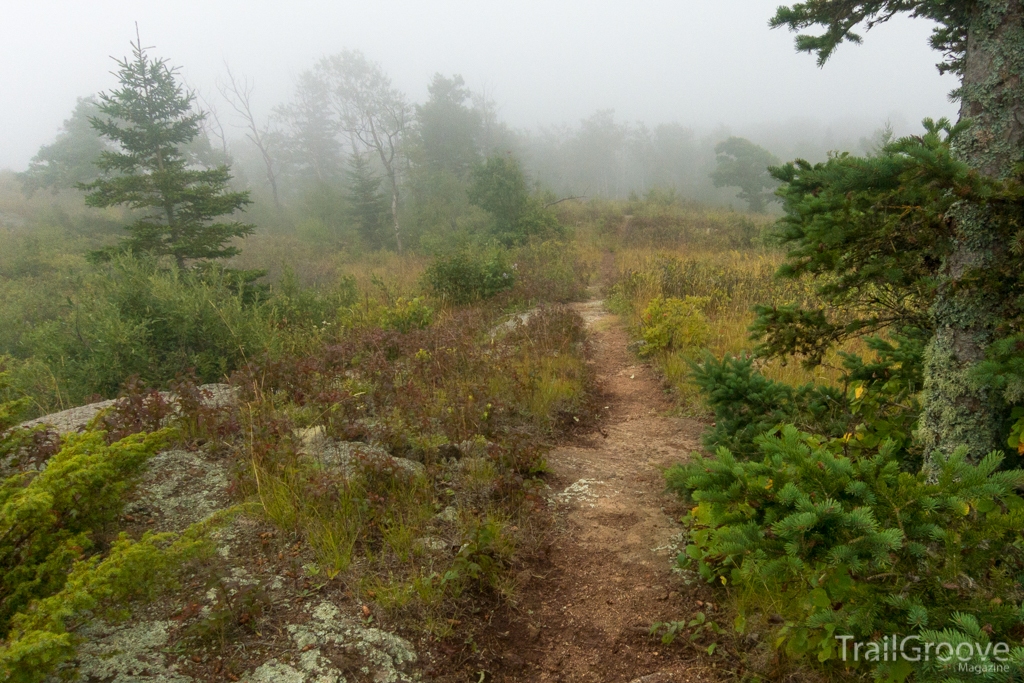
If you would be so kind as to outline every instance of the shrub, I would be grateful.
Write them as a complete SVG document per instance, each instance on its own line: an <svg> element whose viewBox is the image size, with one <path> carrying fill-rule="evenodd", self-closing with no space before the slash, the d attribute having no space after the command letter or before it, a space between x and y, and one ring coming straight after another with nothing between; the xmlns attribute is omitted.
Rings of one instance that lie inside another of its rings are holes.
<svg viewBox="0 0 1024 683"><path fill-rule="evenodd" d="M170 533L156 534L148 532L137 542L121 535L104 558L98 555L74 562L61 590L33 604L29 609L14 616L6 639L0 646L0 676L13 683L40 683L53 679L49 676L59 666L74 656L79 640L73 630L97 616L124 616L119 613L126 602L134 599L151 597L160 590L168 588L177 569L202 547L201 526L180 535Z"/></svg>
<svg viewBox="0 0 1024 683"><path fill-rule="evenodd" d="M390 304L368 299L361 303L342 309L338 316L341 326L346 329L358 328L363 329L376 328L397 331L404 334L414 330L426 329L434 319L434 311L421 296L412 298L399 297Z"/></svg>
<svg viewBox="0 0 1024 683"><path fill-rule="evenodd" d="M640 354L646 356L664 352L681 352L689 354L706 344L710 336L710 329L706 318L700 308L708 303L708 298L687 296L685 299L657 297L650 302L643 312L640 320L642 337L645 343Z"/></svg>
<svg viewBox="0 0 1024 683"><path fill-rule="evenodd" d="M512 252L514 280L509 296L516 301L531 305L539 302L564 303L586 299L592 266L574 243L550 240L542 242L532 242L516 249Z"/></svg>
<svg viewBox="0 0 1024 683"><path fill-rule="evenodd" d="M243 295L232 291L233 282L225 275L159 269L154 262L121 256L103 272L90 277L65 317L42 325L32 334L31 347L57 375L72 403L78 403L90 395L114 396L126 378L137 374L146 385L164 385L178 375L193 370L203 382L216 382L242 363L244 358L266 348L271 342L271 331L264 308L245 304Z"/></svg>
<svg viewBox="0 0 1024 683"><path fill-rule="evenodd" d="M836 660L839 634L853 635L856 640L870 640L880 634L923 633L926 629L963 628L972 620L983 625L993 640L1009 640L1024 624L1021 608L1024 549L1018 530L1024 525L1024 503L1015 490L1024 484L1024 470L999 471L1002 455L994 452L975 465L966 459L964 450L937 459L934 473L903 471L895 442L889 439L872 451L847 457L840 441L820 439L787 425L777 434L757 437L758 456L746 462L723 447L712 457L698 457L667 472L670 487L696 503L689 516L689 543L679 560L706 580L737 587L741 615L736 624L776 621L774 642L793 658L813 653L822 662ZM909 673L909 662L879 664L879 672L901 679Z"/></svg>
<svg viewBox="0 0 1024 683"><path fill-rule="evenodd" d="M142 435L133 435L108 445L103 432L94 431L67 436L59 451L51 457L42 472L25 472L9 476L0 486L0 634L6 634L10 618L34 599L51 595L62 588L70 568L95 542L94 536L113 522L120 510L121 496L145 463L167 440L169 433L165 431Z"/></svg>
<svg viewBox="0 0 1024 683"><path fill-rule="evenodd" d="M501 292L512 288L515 282L515 272L505 251L493 250L484 254L476 254L465 251L448 256L438 257L427 269L424 275L426 285L437 296L456 305L463 305L477 300L490 298Z"/></svg>
<svg viewBox="0 0 1024 683"><path fill-rule="evenodd" d="M796 387L769 379L754 369L752 357L725 357L719 361L708 353L701 361L693 366L693 379L704 395L708 406L714 413L714 426L704 434L704 444L712 449L725 446L738 455L746 456L756 452L755 437L786 423L795 423L803 429L831 435L844 435L847 423L841 416L847 407L843 392L835 388L809 383Z"/></svg>

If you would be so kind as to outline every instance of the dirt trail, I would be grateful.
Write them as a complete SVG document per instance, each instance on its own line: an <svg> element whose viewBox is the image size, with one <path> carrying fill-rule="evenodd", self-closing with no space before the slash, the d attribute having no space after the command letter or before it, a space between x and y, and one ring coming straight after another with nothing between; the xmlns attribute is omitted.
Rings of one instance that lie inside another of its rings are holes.
<svg viewBox="0 0 1024 683"><path fill-rule="evenodd" d="M649 626L656 621L679 620L698 611L692 591L670 569L670 560L677 553L679 504L664 491L663 468L684 459L698 447L703 426L695 420L665 416L672 406L656 376L627 350L628 337L617 317L608 313L600 300L576 306L591 328L602 412L598 429L548 453L556 530L546 565L535 571L525 586L520 605L521 624L513 629L496 680L520 681L657 683L715 680L720 678L680 642L668 647L648 635Z"/></svg>

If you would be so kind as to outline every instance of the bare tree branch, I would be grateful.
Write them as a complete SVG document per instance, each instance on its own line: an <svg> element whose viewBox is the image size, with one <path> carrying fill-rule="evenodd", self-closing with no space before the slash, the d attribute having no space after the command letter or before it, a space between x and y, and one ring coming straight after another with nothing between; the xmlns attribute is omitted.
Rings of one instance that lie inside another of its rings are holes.
<svg viewBox="0 0 1024 683"><path fill-rule="evenodd" d="M226 83L218 81L218 88L221 95L229 104L245 121L246 136L256 147L260 153L264 164L266 177L271 187L274 204L277 209L281 209L277 183L277 176L268 138L269 128L269 118L261 127L252 109L251 96L254 86L246 77L236 78L226 61L225 68L228 79Z"/></svg>

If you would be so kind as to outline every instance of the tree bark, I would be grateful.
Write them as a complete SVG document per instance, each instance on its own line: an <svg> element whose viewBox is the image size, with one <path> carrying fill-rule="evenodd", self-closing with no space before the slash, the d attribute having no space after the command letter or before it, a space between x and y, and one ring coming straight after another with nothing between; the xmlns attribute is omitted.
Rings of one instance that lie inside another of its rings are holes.
<svg viewBox="0 0 1024 683"><path fill-rule="evenodd" d="M389 178L392 190L391 195L391 210L397 250L397 254L401 255L403 250L401 236L398 211L399 203L399 192L397 182L394 171L389 168Z"/></svg>
<svg viewBox="0 0 1024 683"><path fill-rule="evenodd" d="M956 206L951 215L954 232L952 250L941 269L937 294L931 312L936 331L927 349L925 359L924 406L919 432L929 464L936 453L949 454L959 447L967 447L969 457L976 461L998 447L1003 405L998 394L973 379L973 373L993 339L1001 303L971 277L991 266L1007 248L1000 240L985 207L964 202ZM960 99L960 118L971 120L971 127L953 142L953 153L982 175L1005 179L1024 158L1024 88L1024 6L1020 0L977 0L969 26Z"/></svg>

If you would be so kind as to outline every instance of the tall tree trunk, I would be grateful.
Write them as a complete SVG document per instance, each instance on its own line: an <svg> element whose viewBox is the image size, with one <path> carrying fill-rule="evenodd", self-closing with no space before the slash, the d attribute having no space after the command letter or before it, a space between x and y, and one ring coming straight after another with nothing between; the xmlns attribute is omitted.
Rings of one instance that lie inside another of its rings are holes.
<svg viewBox="0 0 1024 683"><path fill-rule="evenodd" d="M1003 408L998 394L972 380L972 373L993 339L1000 304L969 276L991 266L1007 246L1000 243L985 207L964 203L955 207L952 217L955 228L952 252L941 268L938 292L931 311L936 332L927 349L925 360L924 406L919 433L929 458L937 452L947 454L964 445L974 461L1000 446L998 438ZM954 153L980 173L995 178L1005 178L1024 157L1024 4L1019 0L978 0L971 16L962 82L960 118L972 121L971 127L954 142Z"/></svg>
<svg viewBox="0 0 1024 683"><path fill-rule="evenodd" d="M391 211L397 249L397 253L401 255L403 250L401 236L398 213L399 203L399 193L396 175L393 169L388 167L388 175L391 186Z"/></svg>

